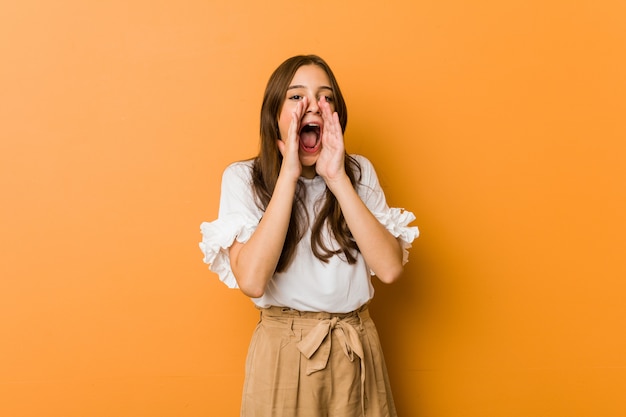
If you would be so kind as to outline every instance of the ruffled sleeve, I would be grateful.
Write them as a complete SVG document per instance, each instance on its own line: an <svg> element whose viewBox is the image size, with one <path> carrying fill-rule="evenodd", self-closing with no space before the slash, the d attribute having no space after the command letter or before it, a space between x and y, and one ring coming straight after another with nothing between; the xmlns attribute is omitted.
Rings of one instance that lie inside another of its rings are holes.
<svg viewBox="0 0 626 417"><path fill-rule="evenodd" d="M387 204L385 194L381 187L376 173L373 166L369 160L362 156L358 155L353 155L357 160L361 168L361 180L358 187L358 191L361 198L372 213L379 221L394 237L399 238L403 252L403 265L407 263L409 255L408 249L412 248L412 243L419 235L419 229L415 226L409 226L410 223L416 219L413 213L402 208L390 208Z"/></svg>
<svg viewBox="0 0 626 417"><path fill-rule="evenodd" d="M211 222L203 222L200 227L202 238L199 246L204 256L203 261L209 265L209 269L218 274L220 280L230 288L239 288L230 265L229 249L235 240L242 243L247 242L256 229L262 214L261 210L256 206L250 183L251 161L232 164L223 172L219 212L218 219Z"/></svg>
<svg viewBox="0 0 626 417"><path fill-rule="evenodd" d="M374 215L394 237L399 238L403 252L403 266L408 262L409 253L408 250L412 247L412 243L419 235L419 231L416 226L410 227L409 224L416 219L413 213L400 208L390 208L383 213L377 212L373 213Z"/></svg>

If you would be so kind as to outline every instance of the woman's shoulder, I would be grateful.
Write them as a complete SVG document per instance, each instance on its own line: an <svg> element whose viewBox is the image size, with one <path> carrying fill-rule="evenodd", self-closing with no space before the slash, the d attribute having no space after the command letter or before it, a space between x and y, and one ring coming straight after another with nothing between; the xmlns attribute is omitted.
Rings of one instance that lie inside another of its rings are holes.
<svg viewBox="0 0 626 417"><path fill-rule="evenodd" d="M355 160L361 167L362 168L369 169L373 169L373 165L371 161L366 157L364 155L358 154L349 154L349 156Z"/></svg>
<svg viewBox="0 0 626 417"><path fill-rule="evenodd" d="M360 172L362 178L369 178L373 173L375 176L375 170L373 165L370 160L366 157L362 155L358 154L350 154L349 156L355 161L357 162Z"/></svg>
<svg viewBox="0 0 626 417"><path fill-rule="evenodd" d="M230 170L241 171L251 170L254 164L255 160L255 158L251 158L253 159L249 159L232 162L228 165L227 166L225 170L228 171Z"/></svg>
<svg viewBox="0 0 626 417"><path fill-rule="evenodd" d="M237 177L247 179L251 177L253 165L254 165L254 159L249 159L247 160L235 161L226 166L223 173L223 177L227 178L230 177Z"/></svg>

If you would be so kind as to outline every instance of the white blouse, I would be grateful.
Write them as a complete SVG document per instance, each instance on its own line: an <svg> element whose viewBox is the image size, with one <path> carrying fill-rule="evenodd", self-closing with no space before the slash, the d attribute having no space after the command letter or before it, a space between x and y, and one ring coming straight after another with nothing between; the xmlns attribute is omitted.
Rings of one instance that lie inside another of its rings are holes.
<svg viewBox="0 0 626 417"><path fill-rule="evenodd" d="M351 265L336 254L326 264L314 256L311 247L311 230L310 225L297 246L293 260L284 272L276 273L269 282L262 297L251 299L258 307L281 306L304 311L320 311L342 313L353 311L369 301L373 297L374 291L371 281L371 272L360 253L357 254L357 262ZM212 222L203 222L201 226L202 240L200 246L210 270L217 273L221 281L231 288L239 288L230 266L229 249L235 239L239 242L246 243L255 230L263 214L262 210L257 206L251 184L252 160L230 164L223 173L218 219ZM357 187L358 195L377 219L396 237L400 239L403 251L403 265L408 261L408 251L413 241L419 234L418 228L408 226L415 218L413 213L397 208L389 208L374 169L370 161L359 155L352 155L361 166L361 179ZM305 206L311 219L316 215L316 208L323 196L326 188L324 180L318 176L312 179L301 178L306 188ZM337 248L336 242L325 233L329 248Z"/></svg>

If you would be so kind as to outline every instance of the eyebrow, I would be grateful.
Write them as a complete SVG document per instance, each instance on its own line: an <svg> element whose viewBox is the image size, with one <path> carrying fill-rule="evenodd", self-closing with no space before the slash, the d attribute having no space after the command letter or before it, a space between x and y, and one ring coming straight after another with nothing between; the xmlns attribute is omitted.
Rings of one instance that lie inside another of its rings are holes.
<svg viewBox="0 0 626 417"><path fill-rule="evenodd" d="M306 86L302 85L291 85L293 86L289 86L287 90L297 89L302 88L306 88ZM329 90L332 92L333 90L331 87L327 86L320 86L319 89L322 90L322 89Z"/></svg>

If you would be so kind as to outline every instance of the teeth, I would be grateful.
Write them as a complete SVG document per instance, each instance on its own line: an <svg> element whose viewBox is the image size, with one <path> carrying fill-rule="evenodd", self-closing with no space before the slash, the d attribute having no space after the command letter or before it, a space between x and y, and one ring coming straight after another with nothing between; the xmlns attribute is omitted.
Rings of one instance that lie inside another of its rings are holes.
<svg viewBox="0 0 626 417"><path fill-rule="evenodd" d="M318 133L321 129L320 125L315 123L308 123L310 124L303 125L301 129L301 131L314 131Z"/></svg>

